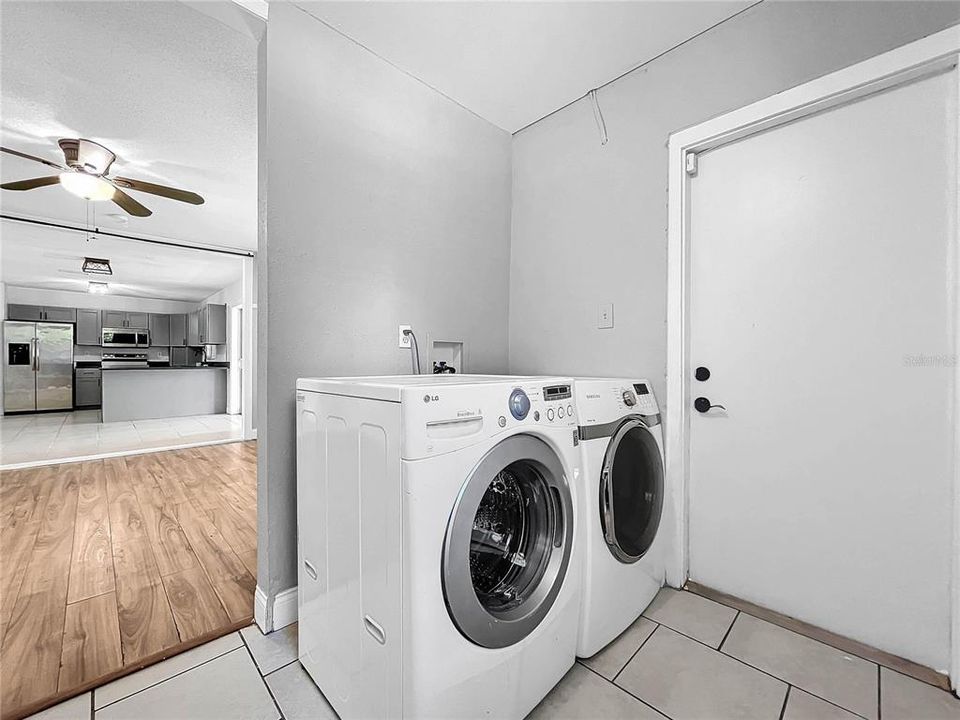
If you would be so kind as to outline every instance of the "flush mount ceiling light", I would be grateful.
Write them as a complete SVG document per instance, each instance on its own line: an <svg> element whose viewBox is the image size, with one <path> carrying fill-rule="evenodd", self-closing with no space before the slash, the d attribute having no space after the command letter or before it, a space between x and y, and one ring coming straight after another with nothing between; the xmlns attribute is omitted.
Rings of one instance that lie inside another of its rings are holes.
<svg viewBox="0 0 960 720"><path fill-rule="evenodd" d="M144 217L150 216L153 212L124 191L129 189L195 205L204 204L204 198L195 193L176 188L124 177L108 175L116 157L114 153L99 143L84 139L62 138L57 142L64 156L65 165L5 147L0 147L0 151L61 170L60 174L5 183L0 186L3 190L25 191L60 184L71 193L88 200L98 201L111 200L129 215Z"/></svg>
<svg viewBox="0 0 960 720"><path fill-rule="evenodd" d="M87 200L100 201L112 199L116 191L110 183L98 176L82 171L76 172L64 172L58 176L60 184L69 192Z"/></svg>
<svg viewBox="0 0 960 720"><path fill-rule="evenodd" d="M82 267L82 272L89 274L112 275L112 270L109 259L93 258L85 257Z"/></svg>
<svg viewBox="0 0 960 720"><path fill-rule="evenodd" d="M88 292L94 294L107 294L109 287L108 283L93 281L88 282Z"/></svg>

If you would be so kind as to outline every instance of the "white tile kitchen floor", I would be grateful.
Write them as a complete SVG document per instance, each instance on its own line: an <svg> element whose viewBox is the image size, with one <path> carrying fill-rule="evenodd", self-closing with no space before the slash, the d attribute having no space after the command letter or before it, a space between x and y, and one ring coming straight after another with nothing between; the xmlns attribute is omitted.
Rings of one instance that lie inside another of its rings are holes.
<svg viewBox="0 0 960 720"><path fill-rule="evenodd" d="M691 593L664 589L648 611L660 619L642 617L617 640L594 657L576 663L557 686L530 715L531 719L612 720L853 720L960 720L960 701L947 692ZM33 717L44 720L168 720L261 719L328 720L337 716L297 661L296 625L265 636L253 625L63 703ZM712 640L719 636L718 647L692 638L693 631Z"/></svg>
<svg viewBox="0 0 960 720"><path fill-rule="evenodd" d="M242 438L242 420L240 415L210 415L102 423L99 410L82 410L70 412L44 413L24 415L9 415L0 417L0 468L10 469L29 465L78 460L108 453L134 452L187 446L193 444L234 441Z"/></svg>

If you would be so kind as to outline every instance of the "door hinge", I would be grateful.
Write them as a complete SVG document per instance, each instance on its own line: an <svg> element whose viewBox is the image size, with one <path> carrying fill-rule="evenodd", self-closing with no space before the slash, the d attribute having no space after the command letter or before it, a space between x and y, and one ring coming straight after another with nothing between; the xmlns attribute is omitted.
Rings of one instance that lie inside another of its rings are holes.
<svg viewBox="0 0 960 720"><path fill-rule="evenodd" d="M698 155L692 151L685 154L685 171L690 176L696 176L698 171Z"/></svg>

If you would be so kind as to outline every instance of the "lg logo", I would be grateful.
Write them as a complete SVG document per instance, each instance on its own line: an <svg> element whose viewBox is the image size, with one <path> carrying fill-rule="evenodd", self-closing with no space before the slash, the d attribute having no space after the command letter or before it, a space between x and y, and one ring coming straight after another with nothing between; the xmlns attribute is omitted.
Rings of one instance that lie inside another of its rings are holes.
<svg viewBox="0 0 960 720"><path fill-rule="evenodd" d="M439 396L438 395L434 395L426 394L423 399L424 402L427 403L434 401L434 402L439 400Z"/></svg>

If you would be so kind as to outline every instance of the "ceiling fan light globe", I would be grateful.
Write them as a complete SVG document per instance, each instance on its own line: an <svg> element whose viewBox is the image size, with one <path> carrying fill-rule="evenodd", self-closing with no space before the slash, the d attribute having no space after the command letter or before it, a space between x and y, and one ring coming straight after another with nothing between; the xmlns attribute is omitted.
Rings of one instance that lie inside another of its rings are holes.
<svg viewBox="0 0 960 720"><path fill-rule="evenodd" d="M69 192L77 196L88 200L97 201L111 200L114 196L115 190L112 185L100 177L82 172L64 172L59 175L60 184Z"/></svg>

